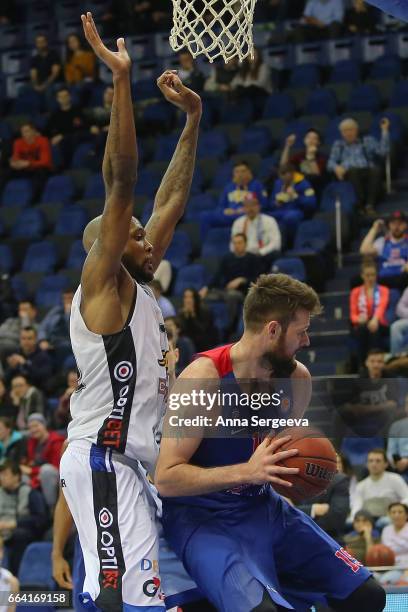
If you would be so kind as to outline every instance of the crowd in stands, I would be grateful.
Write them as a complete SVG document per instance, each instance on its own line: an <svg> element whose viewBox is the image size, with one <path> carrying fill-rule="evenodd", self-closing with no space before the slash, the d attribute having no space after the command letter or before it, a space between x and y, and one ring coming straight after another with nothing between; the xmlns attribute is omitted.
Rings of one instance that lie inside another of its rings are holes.
<svg viewBox="0 0 408 612"><path fill-rule="evenodd" d="M152 286L179 354L177 374L191 361L195 353L234 339L242 332L242 304L251 282L262 272L288 271L322 291L333 273L334 250L331 217L335 206L323 207L333 194L346 193L351 208L342 213L351 226L351 238L360 242L361 272L350 278L349 314L351 358L342 371L358 373L341 404L337 444L347 456L350 434L377 439L350 468L346 457L339 458L339 471L326 493L303 508L319 525L350 548L354 556L363 561L370 545L381 541L395 551L397 565L408 564L408 399L403 402L390 381L398 365L407 373L408 329L408 215L401 209L384 216L377 211L384 201L384 164L387 159L397 168L405 131L396 115L388 112L384 104L373 108L371 131L362 116L323 87L309 83L307 98L324 90L330 111L324 123L314 111L301 126L303 114L282 87L296 88L299 71L277 76L264 59L262 49L256 49L253 60L215 64L206 73L187 50L177 56L177 67L184 82L204 96L204 113L197 168L187 212ZM100 80L98 62L75 31L58 47L47 33L38 33L27 67L28 86L14 99L0 99L5 118L1 123L0 195L0 232L6 248L0 252L0 534L4 542L10 570L16 575L26 545L47 535L57 494L59 459L69 420L69 400L79 382L69 340L69 315L84 256L79 237L88 219L102 211L104 192L101 169L113 98L113 88ZM270 40L299 42L375 31L379 14L359 0L344 5L340 0L297 2L258 0L256 20L274 22ZM142 164L135 199L135 213L144 223L150 215L158 174L166 166L179 120L154 94L142 96L135 106ZM107 36L167 31L170 24L169 2L109 2L100 17ZM20 22L12 1L0 5L0 26ZM408 581L408 574L388 575L393 582ZM286 20L293 20L291 29L278 29ZM30 104L18 107L15 102L27 99ZM337 123L328 138L329 121ZM295 258L298 268L285 268ZM24 114L18 123L6 120ZM308 226L313 235L306 240Z"/></svg>

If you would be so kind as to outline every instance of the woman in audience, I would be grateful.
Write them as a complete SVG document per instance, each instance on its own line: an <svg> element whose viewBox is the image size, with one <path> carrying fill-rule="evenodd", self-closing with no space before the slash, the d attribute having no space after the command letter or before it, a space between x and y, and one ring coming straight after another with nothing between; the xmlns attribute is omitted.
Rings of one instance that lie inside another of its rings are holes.
<svg viewBox="0 0 408 612"><path fill-rule="evenodd" d="M200 296L195 289L189 288L184 291L183 296L183 303L178 315L180 321L182 332L191 339L197 351L198 352L214 347L218 340L213 318L211 311L207 307L202 304Z"/></svg>
<svg viewBox="0 0 408 612"><path fill-rule="evenodd" d="M370 260L363 263L361 270L361 276L363 280L363 285L356 287L351 291L350 298L350 319L352 327L352 334L356 340L359 363L363 363L369 350L375 348L383 347L385 339L388 334L388 323L385 316L389 301L389 288L377 284L377 272L375 262Z"/></svg>
<svg viewBox="0 0 408 612"><path fill-rule="evenodd" d="M71 34L67 37L66 44L66 61L64 67L64 72L65 80L68 85L73 85L81 82L87 79L94 80L96 75L96 59L93 52L83 48L81 38L76 34Z"/></svg>

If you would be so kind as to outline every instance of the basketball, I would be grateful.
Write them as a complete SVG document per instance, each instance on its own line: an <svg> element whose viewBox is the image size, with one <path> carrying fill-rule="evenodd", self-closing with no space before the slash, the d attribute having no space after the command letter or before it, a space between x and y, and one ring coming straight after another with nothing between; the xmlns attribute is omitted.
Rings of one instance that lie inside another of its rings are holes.
<svg viewBox="0 0 408 612"><path fill-rule="evenodd" d="M383 544L376 544L369 547L366 554L366 565L370 567L389 566L393 566L395 563L395 555L393 550L387 546Z"/></svg>
<svg viewBox="0 0 408 612"><path fill-rule="evenodd" d="M289 435L293 438L280 448L277 452L294 448L299 449L299 454L277 464L292 468L299 468L299 474L284 476L284 479L292 483L293 487L289 488L273 484L275 490L280 494L289 498L296 503L315 497L324 492L329 486L337 471L336 452L330 441L326 438L316 429L294 427L285 429L276 438L280 438Z"/></svg>

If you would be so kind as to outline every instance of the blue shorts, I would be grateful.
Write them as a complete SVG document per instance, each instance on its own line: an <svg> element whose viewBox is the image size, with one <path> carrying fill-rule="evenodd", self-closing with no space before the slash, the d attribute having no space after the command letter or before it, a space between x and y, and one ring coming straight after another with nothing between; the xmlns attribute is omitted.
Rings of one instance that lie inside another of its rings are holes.
<svg viewBox="0 0 408 612"><path fill-rule="evenodd" d="M163 500L163 524L166 539L181 558L187 571L205 595L220 612L248 612L260 604L266 590L275 604L301 612L308 611L312 605L319 602L326 603L326 597L344 599L370 577L371 573L349 555L310 518L275 494L271 493L242 501L237 499L237 507L223 510L175 503Z"/></svg>

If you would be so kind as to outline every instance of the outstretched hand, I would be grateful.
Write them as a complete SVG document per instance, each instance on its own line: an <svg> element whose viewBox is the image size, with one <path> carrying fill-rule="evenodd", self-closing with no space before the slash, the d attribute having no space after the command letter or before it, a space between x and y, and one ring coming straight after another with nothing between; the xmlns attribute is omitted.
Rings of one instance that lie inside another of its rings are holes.
<svg viewBox="0 0 408 612"><path fill-rule="evenodd" d="M126 49L124 39L120 37L117 41L118 52L110 51L103 43L93 20L92 13L87 12L86 15L82 14L81 17L85 36L88 42L99 59L105 63L111 70L114 77L129 73L131 65L131 61Z"/></svg>
<svg viewBox="0 0 408 612"><path fill-rule="evenodd" d="M202 106L200 96L184 85L175 71L168 70L161 75L157 81L157 85L163 94L166 100L173 104L189 115L197 114L201 114Z"/></svg>

